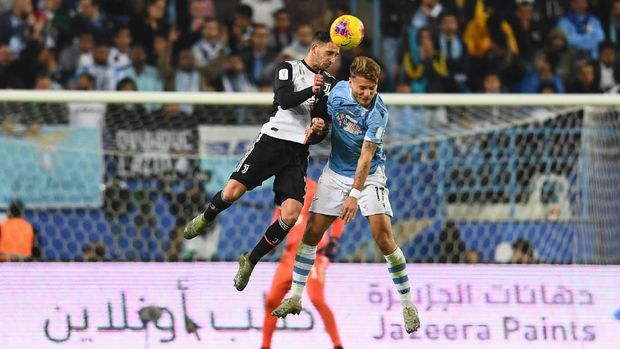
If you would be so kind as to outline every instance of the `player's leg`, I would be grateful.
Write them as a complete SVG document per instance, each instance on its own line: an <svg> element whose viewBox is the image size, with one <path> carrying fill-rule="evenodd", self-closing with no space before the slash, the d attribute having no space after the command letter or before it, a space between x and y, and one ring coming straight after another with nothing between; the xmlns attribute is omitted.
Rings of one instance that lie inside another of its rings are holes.
<svg viewBox="0 0 620 349"><path fill-rule="evenodd" d="M187 239L191 239L199 235L209 227L214 221L217 215L232 205L232 203L240 197L247 191L247 187L242 183L234 179L230 179L224 189L216 193L211 199L207 206L206 210L201 214L193 218L186 226L184 230L184 237Z"/></svg>
<svg viewBox="0 0 620 349"><path fill-rule="evenodd" d="M298 314L301 310L301 299L310 271L314 265L316 254L316 247L326 230L337 217L320 214L312 212L311 211L302 241L298 247L293 270L293 280L291 286L292 293L291 297L284 300L272 313L273 316L284 317L289 314Z"/></svg>
<svg viewBox="0 0 620 349"><path fill-rule="evenodd" d="M277 318L272 316L271 313L280 303L290 288L291 280L292 276L293 262L292 260L281 260L275 273L272 282L271 287L265 299L265 312L262 330L263 339L261 348L265 349L270 347L273 334L276 328Z"/></svg>
<svg viewBox="0 0 620 349"><path fill-rule="evenodd" d="M283 217L289 217L296 214L296 220L302 208L301 202L291 199L282 202L281 207L282 212L281 216L268 227L263 237L258 242L249 254L242 254L239 258L239 268L234 280L234 285L237 290L241 291L246 287L252 272L255 266L260 260L264 256L284 240L290 229L294 226L294 221L290 226L286 223Z"/></svg>
<svg viewBox="0 0 620 349"><path fill-rule="evenodd" d="M406 268L406 260L403 253L394 240L391 228L390 216L383 214L374 214L367 217L373 236L378 246L385 258L388 265L388 270L399 294L405 323L405 328L407 333L411 333L419 329L420 323L417 311L411 300L411 290Z"/></svg>
<svg viewBox="0 0 620 349"><path fill-rule="evenodd" d="M272 139L268 139L260 134L256 141L248 150L238 163L225 187L214 195L208 204L206 210L187 224L184 231L184 238L191 239L206 231L209 226L213 223L217 215L229 207L247 191L259 186L264 180L270 177L275 173L273 160L274 146Z"/></svg>
<svg viewBox="0 0 620 349"><path fill-rule="evenodd" d="M311 271L308 281L308 294L311 301L319 313L335 348L341 348L341 342L334 315L332 311L326 302L324 293L325 285L325 274L327 267L329 264L329 259L323 255L318 255L314 267Z"/></svg>
<svg viewBox="0 0 620 349"><path fill-rule="evenodd" d="M281 206L281 216L267 228L263 237L257 243L250 254L239 256L239 269L234 279L235 288L240 292L246 287L254 267L260 260L265 255L282 242L297 220L303 206L305 191L305 180L308 154L307 147L300 145L291 145L291 142L280 141L278 146L284 153L274 155L282 159L273 158L274 162L283 164L275 172L274 188L275 196L275 202Z"/></svg>
<svg viewBox="0 0 620 349"><path fill-rule="evenodd" d="M420 325L417 310L411 301L411 291L408 277L406 269L406 261L403 253L394 240L391 225L391 218L393 215L389 199L389 191L386 185L387 179L382 170L380 170L368 177L359 199L359 205L362 215L367 217L373 237L384 256L388 265L388 270L399 294L401 302L406 331L409 333L416 331Z"/></svg>
<svg viewBox="0 0 620 349"><path fill-rule="evenodd" d="M347 188L339 181L331 175L331 171L326 168L318 181L316 191L310 209L310 214L303 238L298 248L293 273L293 282L291 286L292 294L290 298L285 299L282 303L272 314L279 317L284 317L288 314L293 313L298 314L301 310L301 297L307 280L308 274L314 263L316 252L316 246L321 239L324 233L334 220L339 216L341 207L346 197L343 193L348 192Z"/></svg>

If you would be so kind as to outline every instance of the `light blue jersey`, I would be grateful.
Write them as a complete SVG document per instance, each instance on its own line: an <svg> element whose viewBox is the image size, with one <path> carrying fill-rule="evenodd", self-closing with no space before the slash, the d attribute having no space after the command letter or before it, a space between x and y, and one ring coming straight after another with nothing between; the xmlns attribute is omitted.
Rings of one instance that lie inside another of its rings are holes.
<svg viewBox="0 0 620 349"><path fill-rule="evenodd" d="M363 141L367 140L378 145L377 150L372 160L369 174L373 174L377 168L385 164L385 155L383 149L383 138L388 119L388 111L380 97L376 95L368 110L360 105L352 96L348 81L340 81L331 90L327 104L327 110L332 119L331 142L332 147L329 160L329 168L340 175L353 178L361 152Z"/></svg>

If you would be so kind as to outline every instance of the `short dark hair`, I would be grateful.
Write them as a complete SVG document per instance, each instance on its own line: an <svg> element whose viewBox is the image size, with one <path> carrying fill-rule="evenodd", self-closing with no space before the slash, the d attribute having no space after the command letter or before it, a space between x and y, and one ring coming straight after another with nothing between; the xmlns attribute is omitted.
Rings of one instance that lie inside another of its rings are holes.
<svg viewBox="0 0 620 349"><path fill-rule="evenodd" d="M534 251L534 247L532 243L528 240L526 239L520 238L516 240L515 240L512 245L512 249L515 250L519 251L531 257L533 257Z"/></svg>
<svg viewBox="0 0 620 349"><path fill-rule="evenodd" d="M277 10L273 13L273 16L274 18L281 14L286 14L290 16L290 15L286 8L282 8Z"/></svg>
<svg viewBox="0 0 620 349"><path fill-rule="evenodd" d="M253 8L248 5L242 4L238 6L237 6L235 10L235 13L243 16L247 18L252 19L253 15Z"/></svg>
<svg viewBox="0 0 620 349"><path fill-rule="evenodd" d="M121 79L116 85L116 90L119 91L120 91L123 86L127 84L131 84L134 86L135 90L137 90L137 86L136 82L132 79L128 77Z"/></svg>
<svg viewBox="0 0 620 349"><path fill-rule="evenodd" d="M8 212L10 217L20 217L23 215L24 207L23 203L21 202L22 201L17 199L10 202Z"/></svg>
<svg viewBox="0 0 620 349"><path fill-rule="evenodd" d="M328 43L331 42L331 38L329 33L326 31L316 31L312 39L312 42Z"/></svg>

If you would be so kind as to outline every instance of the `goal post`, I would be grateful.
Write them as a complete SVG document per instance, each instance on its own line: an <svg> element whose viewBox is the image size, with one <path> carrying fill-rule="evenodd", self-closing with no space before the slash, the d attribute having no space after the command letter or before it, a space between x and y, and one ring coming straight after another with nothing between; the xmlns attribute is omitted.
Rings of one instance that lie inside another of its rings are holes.
<svg viewBox="0 0 620 349"><path fill-rule="evenodd" d="M0 155L5 166L0 175L0 209L6 209L11 201L18 198L26 205L26 217L36 227L44 261L86 260L97 247L101 258L124 261L205 260L235 260L237 255L253 247L272 217L273 197L269 182L249 193L221 216L214 230L198 240L185 243L178 233L187 220L202 210L208 198L220 189L267 119L273 101L270 93L111 92L3 90L0 94ZM514 95L384 94L380 95L391 112L385 142L394 235L410 262L466 262L468 253L478 253L482 262L501 262L510 259L511 247L526 246L534 261L545 263L620 263L620 124L618 118L619 97L612 95ZM345 230L337 260L371 262L382 260L363 218L358 216ZM330 141L312 147L308 175L316 180L327 160ZM278 253L267 258L277 260Z"/></svg>

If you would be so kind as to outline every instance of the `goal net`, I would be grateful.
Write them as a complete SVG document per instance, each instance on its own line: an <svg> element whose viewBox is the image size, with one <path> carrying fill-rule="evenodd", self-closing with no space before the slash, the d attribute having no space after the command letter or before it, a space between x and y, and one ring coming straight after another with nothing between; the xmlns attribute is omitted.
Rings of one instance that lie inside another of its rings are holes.
<svg viewBox="0 0 620 349"><path fill-rule="evenodd" d="M252 249L273 216L273 194L270 181L248 193L220 216L213 230L193 240L184 242L181 231L188 220L203 210L208 198L223 187L239 158L253 142L270 111L271 94L82 93L24 91L0 95L0 156L4 165L0 175L0 209L6 211L12 201L19 198L25 207L25 217L36 227L39 252L35 258L47 261L113 260L118 261L235 260L238 254ZM410 262L465 262L620 263L620 136L618 108L608 105L612 95L593 100L537 96L425 96L385 95L391 114L385 142L394 235ZM346 226L336 260L356 262L382 261L364 218L360 216ZM329 142L312 147L308 176L317 180L329 154ZM278 251L266 259L277 260Z"/></svg>

